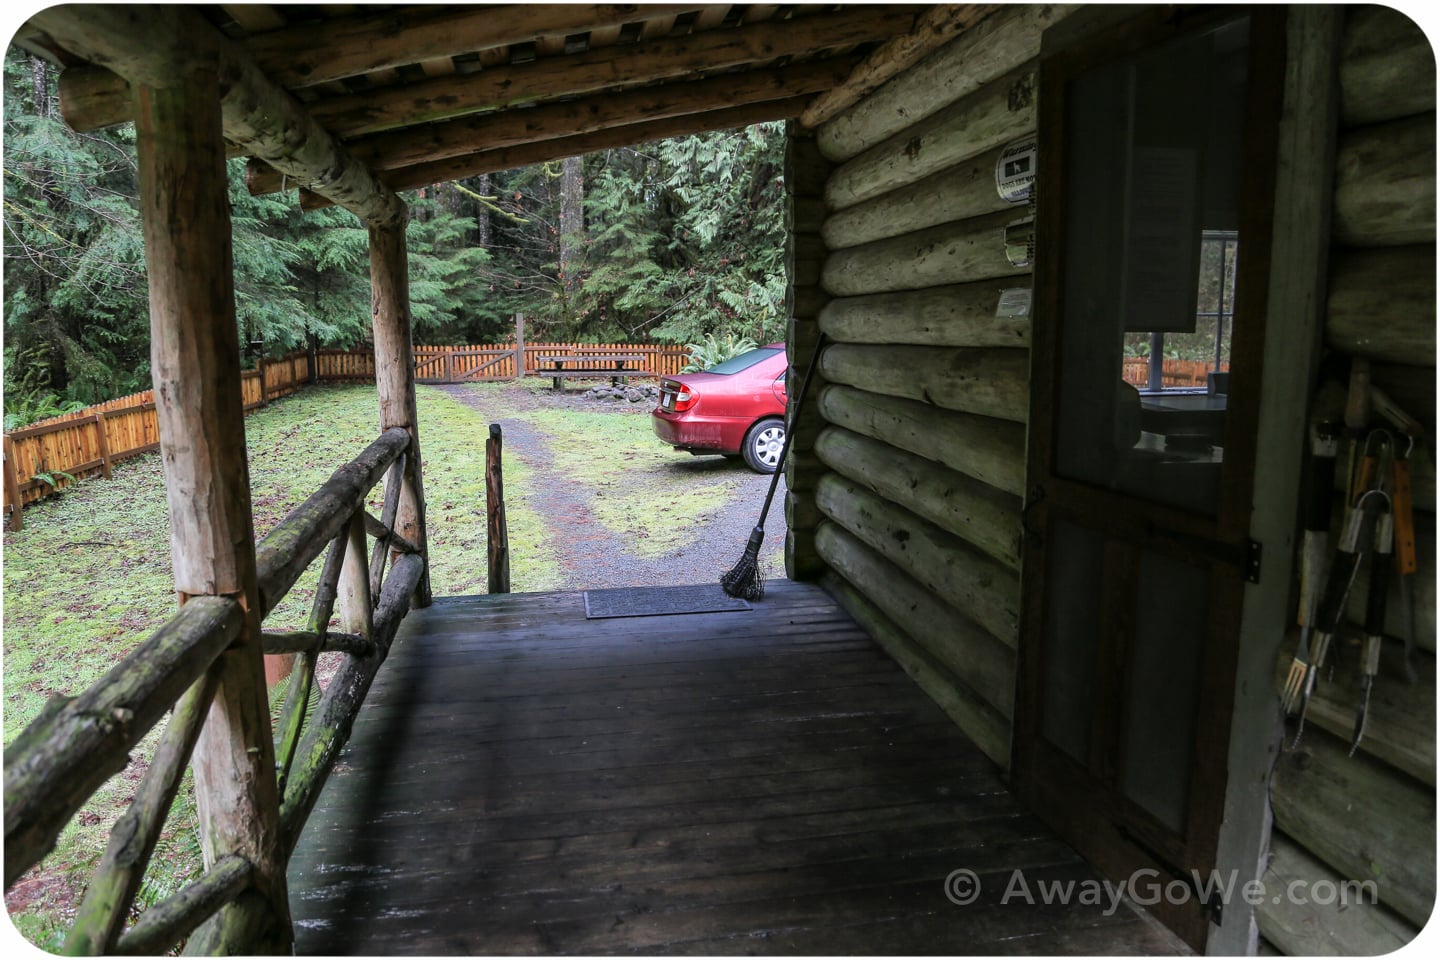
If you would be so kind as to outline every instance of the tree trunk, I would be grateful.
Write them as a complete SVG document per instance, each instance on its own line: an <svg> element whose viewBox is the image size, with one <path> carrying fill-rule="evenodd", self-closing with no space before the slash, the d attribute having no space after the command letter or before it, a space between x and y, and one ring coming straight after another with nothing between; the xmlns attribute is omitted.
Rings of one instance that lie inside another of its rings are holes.
<svg viewBox="0 0 1440 960"><path fill-rule="evenodd" d="M575 291L584 240L582 157L567 157L563 162L561 181L559 227L560 240L559 249L558 276L567 293Z"/></svg>

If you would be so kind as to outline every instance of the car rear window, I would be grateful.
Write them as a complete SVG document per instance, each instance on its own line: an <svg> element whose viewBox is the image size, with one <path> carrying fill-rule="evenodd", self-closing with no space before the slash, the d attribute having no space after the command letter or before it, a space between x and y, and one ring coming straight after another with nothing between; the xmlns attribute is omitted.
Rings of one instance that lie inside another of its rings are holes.
<svg viewBox="0 0 1440 960"><path fill-rule="evenodd" d="M740 372L784 351L776 348L759 348L737 356L708 368L703 372L713 374L732 374Z"/></svg>

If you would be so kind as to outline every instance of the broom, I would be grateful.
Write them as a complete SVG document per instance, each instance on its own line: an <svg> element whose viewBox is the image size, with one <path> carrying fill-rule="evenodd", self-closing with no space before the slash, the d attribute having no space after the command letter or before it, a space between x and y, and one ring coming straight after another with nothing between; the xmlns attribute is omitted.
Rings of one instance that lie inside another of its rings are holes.
<svg viewBox="0 0 1440 960"><path fill-rule="evenodd" d="M749 600L758 600L763 597L764 587L759 568L758 554L764 539L764 523L770 509L794 434L793 425L796 423L826 336L820 332L805 373L780 453L758 521L750 536L742 558L719 579L722 587L729 596Z"/></svg>

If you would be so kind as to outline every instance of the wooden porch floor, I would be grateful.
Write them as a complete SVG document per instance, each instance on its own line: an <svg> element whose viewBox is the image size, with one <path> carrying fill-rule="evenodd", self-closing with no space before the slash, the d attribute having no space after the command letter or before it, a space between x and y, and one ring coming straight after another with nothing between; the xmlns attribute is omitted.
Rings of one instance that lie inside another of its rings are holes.
<svg viewBox="0 0 1440 960"><path fill-rule="evenodd" d="M999 902L1018 867L1034 892L1040 881L1095 880L1083 862L1008 794L994 767L900 669L820 589L774 580L753 611L586 621L582 593L444 599L408 617L291 863L291 896L299 954L1149 954L1185 952L1178 940L1128 907L1066 906ZM979 902L957 907L944 894L947 875L964 867L984 882Z"/></svg>

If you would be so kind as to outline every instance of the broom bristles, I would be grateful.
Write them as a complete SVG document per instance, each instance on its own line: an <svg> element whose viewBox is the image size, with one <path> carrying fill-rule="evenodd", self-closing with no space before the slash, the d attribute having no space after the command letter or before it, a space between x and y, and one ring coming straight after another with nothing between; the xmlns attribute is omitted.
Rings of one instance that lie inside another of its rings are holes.
<svg viewBox="0 0 1440 960"><path fill-rule="evenodd" d="M761 599L765 591L759 568L758 555L763 539L763 529L757 526L751 535L741 559L726 573L720 579L721 586L729 596L752 601Z"/></svg>

